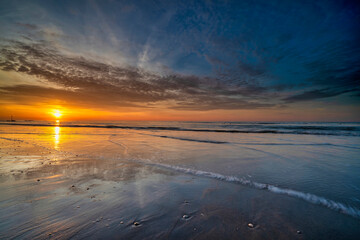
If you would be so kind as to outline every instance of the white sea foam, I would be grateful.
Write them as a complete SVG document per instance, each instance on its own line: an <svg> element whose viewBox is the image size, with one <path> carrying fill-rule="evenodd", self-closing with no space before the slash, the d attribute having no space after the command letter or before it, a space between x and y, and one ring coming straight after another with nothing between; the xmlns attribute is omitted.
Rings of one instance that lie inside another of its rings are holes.
<svg viewBox="0 0 360 240"><path fill-rule="evenodd" d="M177 166L170 165L166 164L154 164L152 163L147 165L153 165L173 170L184 173L198 176L211 178L223 181L254 187L254 188L267 190L274 193L286 195L297 198L301 199L310 203L320 205L339 212L356 218L360 218L360 210L342 203L337 202L310 193L306 193L299 191L285 188L281 188L273 185L255 182L244 178L240 178L233 176L228 176L216 173L199 170Z"/></svg>

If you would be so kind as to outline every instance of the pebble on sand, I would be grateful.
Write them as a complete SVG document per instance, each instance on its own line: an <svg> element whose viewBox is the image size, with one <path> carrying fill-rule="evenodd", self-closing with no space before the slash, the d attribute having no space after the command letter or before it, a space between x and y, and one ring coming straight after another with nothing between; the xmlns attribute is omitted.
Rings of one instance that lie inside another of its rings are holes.
<svg viewBox="0 0 360 240"><path fill-rule="evenodd" d="M298 229L297 234L301 234L303 233L299 230Z"/></svg>
<svg viewBox="0 0 360 240"><path fill-rule="evenodd" d="M138 222L134 222L135 227L136 226L140 225L140 223Z"/></svg>
<svg viewBox="0 0 360 240"><path fill-rule="evenodd" d="M121 221L120 224L123 224L125 222Z"/></svg>
<svg viewBox="0 0 360 240"><path fill-rule="evenodd" d="M254 228L254 224L252 223L248 223L248 227L250 228Z"/></svg>
<svg viewBox="0 0 360 240"><path fill-rule="evenodd" d="M37 179L38 183L40 180L41 179Z"/></svg>
<svg viewBox="0 0 360 240"><path fill-rule="evenodd" d="M190 216L185 214L185 215L182 216L183 219L189 219L190 217Z"/></svg>

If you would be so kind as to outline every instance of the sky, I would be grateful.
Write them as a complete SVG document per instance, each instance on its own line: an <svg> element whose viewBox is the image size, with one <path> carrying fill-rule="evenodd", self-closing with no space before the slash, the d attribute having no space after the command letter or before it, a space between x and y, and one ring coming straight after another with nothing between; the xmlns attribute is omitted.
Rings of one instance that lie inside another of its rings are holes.
<svg viewBox="0 0 360 240"><path fill-rule="evenodd" d="M63 1L0 0L0 119L9 119L11 114L16 119L44 120L54 118L54 113L61 113L63 120L175 120L198 121L360 121L360 4L355 1L310 1L306 0L278 1L261 0L225 1L117 1L113 0Z"/></svg>

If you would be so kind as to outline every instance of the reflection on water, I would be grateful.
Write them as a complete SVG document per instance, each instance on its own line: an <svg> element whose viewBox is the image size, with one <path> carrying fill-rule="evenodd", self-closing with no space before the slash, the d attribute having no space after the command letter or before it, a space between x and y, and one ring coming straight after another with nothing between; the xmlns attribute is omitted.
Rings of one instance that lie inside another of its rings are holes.
<svg viewBox="0 0 360 240"><path fill-rule="evenodd" d="M60 126L56 126L55 128L54 126L54 147L57 151L58 150L58 146L60 141ZM57 120L56 123L56 125L59 125L59 120Z"/></svg>

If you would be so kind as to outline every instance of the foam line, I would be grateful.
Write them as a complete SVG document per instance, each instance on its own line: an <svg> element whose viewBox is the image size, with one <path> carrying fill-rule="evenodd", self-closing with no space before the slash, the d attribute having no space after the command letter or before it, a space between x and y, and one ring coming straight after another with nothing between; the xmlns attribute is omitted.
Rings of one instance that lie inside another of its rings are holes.
<svg viewBox="0 0 360 240"><path fill-rule="evenodd" d="M157 135L149 134L139 133L140 135L144 135L157 137L162 138L166 138L178 140L187 141L195 142L206 143L221 144L225 144L230 142L221 141L209 140L205 140L189 138L176 137L172 136L162 135Z"/></svg>
<svg viewBox="0 0 360 240"><path fill-rule="evenodd" d="M360 219L360 210L342 203L337 202L310 193L306 193L299 191L285 188L281 188L273 185L255 182L244 178L240 178L233 176L228 176L216 173L198 170L165 164L155 164L147 164L174 170L183 173L204 177L215 179L222 181L234 183L248 186L253 187L259 189L267 190L274 193L286 195L303 200L310 203L323 206L338 212Z"/></svg>

